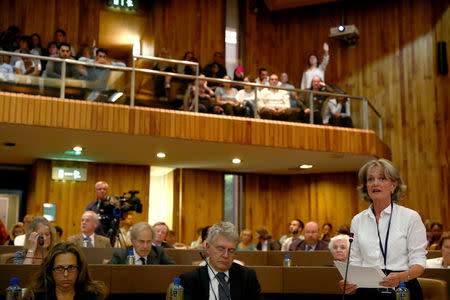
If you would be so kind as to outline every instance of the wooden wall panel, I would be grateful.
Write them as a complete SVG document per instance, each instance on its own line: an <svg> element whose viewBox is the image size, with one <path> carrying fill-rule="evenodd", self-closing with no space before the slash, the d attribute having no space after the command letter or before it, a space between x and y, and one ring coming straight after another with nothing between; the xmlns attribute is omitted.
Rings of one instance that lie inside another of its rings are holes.
<svg viewBox="0 0 450 300"><path fill-rule="evenodd" d="M317 51L322 56L322 45L324 41L330 42L330 61L326 73L326 81L339 87L350 94L366 96L383 116L383 139L392 150L392 160L400 167L409 190L404 205L419 211L424 218L443 222L448 229L450 225L448 218L450 212L449 189L449 132L450 128L448 116L449 106L449 75L437 75L437 41L446 41L449 45L450 11L450 0L428 1L422 0L346 2L308 7L277 12L269 12L260 1L248 0L246 4L246 43L245 68L248 73L256 75L258 67L266 67L270 73L287 72L295 85L299 86L305 66L308 53ZM354 48L349 48L336 41L328 39L329 28L339 25L343 12L346 24L355 24L360 31L360 39Z"/></svg>
<svg viewBox="0 0 450 300"><path fill-rule="evenodd" d="M41 216L43 212L42 203L52 203L56 204L56 219L55 223L63 228L64 232L63 239L80 232L80 224L81 216L84 211L87 204L95 199L95 195L94 186L96 182L101 180L109 183L109 195L120 195L131 190L138 190L141 192L136 196L140 197L143 207L143 214L135 214L135 222L148 221L149 181L149 166L133 166L112 164L92 163L81 163L44 160L40 159L35 162L33 167L31 184L30 185L30 193L27 205L27 213ZM80 167L86 167L88 171L87 181L83 182L67 181L53 181L51 178L51 170L52 166L62 166L68 166L74 165Z"/></svg>
<svg viewBox="0 0 450 300"><path fill-rule="evenodd" d="M193 51L203 67L212 61L214 52L219 51L224 52L225 46L224 42L225 30L225 9L226 1L222 0L202 0L194 1L171 0L167 1L156 1L155 8L155 54L158 55L162 47L171 50L172 58L181 59L186 51Z"/></svg>
<svg viewBox="0 0 450 300"><path fill-rule="evenodd" d="M359 199L356 191L357 179L356 173L339 173L335 174L297 175L288 176L245 174L246 227L255 230L261 226L267 227L276 240L288 232L288 223L295 218L301 219L305 224L309 221L317 221L320 226L325 222L330 222L335 229L344 224L349 224L353 216L360 210L367 208L368 204Z"/></svg>
<svg viewBox="0 0 450 300"><path fill-rule="evenodd" d="M183 169L181 172L182 180L181 197L181 215L180 240L188 245L197 238L196 232L199 227L204 227L221 221L223 217L223 172Z"/></svg>

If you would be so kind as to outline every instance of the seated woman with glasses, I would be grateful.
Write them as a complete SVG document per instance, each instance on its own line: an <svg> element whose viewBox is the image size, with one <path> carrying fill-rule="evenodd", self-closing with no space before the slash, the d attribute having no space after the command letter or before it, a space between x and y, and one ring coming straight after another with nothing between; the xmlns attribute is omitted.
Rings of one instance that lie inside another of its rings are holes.
<svg viewBox="0 0 450 300"><path fill-rule="evenodd" d="M37 300L46 298L46 292L48 300L84 299L103 300L106 296L106 288L103 282L95 281L91 280L88 270L88 265L87 261L79 247L71 243L60 243L53 247L45 258L40 271L27 289L25 293L24 299L32 299Z"/></svg>

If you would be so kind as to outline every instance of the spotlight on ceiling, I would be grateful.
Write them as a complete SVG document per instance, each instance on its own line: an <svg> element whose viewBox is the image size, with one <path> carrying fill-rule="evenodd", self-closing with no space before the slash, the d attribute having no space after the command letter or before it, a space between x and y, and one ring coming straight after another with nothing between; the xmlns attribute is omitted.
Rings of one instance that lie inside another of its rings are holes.
<svg viewBox="0 0 450 300"><path fill-rule="evenodd" d="M313 167L313 165L303 164L304 165L300 165L299 168L304 169L309 169Z"/></svg>
<svg viewBox="0 0 450 300"><path fill-rule="evenodd" d="M339 25L337 28L338 31L340 32L344 32L345 30L345 26L343 25Z"/></svg>
<svg viewBox="0 0 450 300"><path fill-rule="evenodd" d="M80 146L75 146L74 148L73 146L73 151L78 152L82 152L83 148Z"/></svg>
<svg viewBox="0 0 450 300"><path fill-rule="evenodd" d="M165 158L166 156L166 154L162 152L159 152L159 154L158 152L156 156L159 158Z"/></svg>
<svg viewBox="0 0 450 300"><path fill-rule="evenodd" d="M242 161L238 158L233 158L232 161L233 164L240 164L241 162Z"/></svg>

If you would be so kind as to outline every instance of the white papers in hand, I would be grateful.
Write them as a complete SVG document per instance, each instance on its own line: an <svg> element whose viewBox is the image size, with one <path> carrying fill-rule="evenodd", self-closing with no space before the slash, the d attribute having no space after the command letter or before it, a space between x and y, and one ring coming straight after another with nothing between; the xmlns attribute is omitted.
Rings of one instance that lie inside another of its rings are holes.
<svg viewBox="0 0 450 300"><path fill-rule="evenodd" d="M352 284L356 284L359 288L384 288L379 284L386 275L384 274L379 266L369 267L356 266L350 264L348 269L347 276L347 282ZM334 263L343 278L345 277L346 263L338 261L334 261Z"/></svg>

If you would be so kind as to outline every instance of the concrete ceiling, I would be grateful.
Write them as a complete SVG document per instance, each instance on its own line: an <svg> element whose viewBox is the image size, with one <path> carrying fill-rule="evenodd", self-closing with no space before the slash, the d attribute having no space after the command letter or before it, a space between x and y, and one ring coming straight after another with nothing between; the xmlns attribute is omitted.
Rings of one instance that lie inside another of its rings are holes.
<svg viewBox="0 0 450 300"><path fill-rule="evenodd" d="M15 125L0 123L0 164L32 164L37 158L125 164L158 166L176 168L189 168L219 170L231 172L277 174L327 173L357 171L361 165L374 157L366 155L349 154L298 150L246 145L210 142L203 142L162 137L140 136L79 130L73 130L33 126ZM82 156L76 157L63 153L72 149L76 144L84 148ZM297 167L302 164L311 164L315 166L311 169L302 170ZM231 160L237 156L243 161L238 165L232 164ZM157 152L165 152L167 156L163 160L156 157ZM15 143L14 147L4 146L8 143Z"/></svg>

